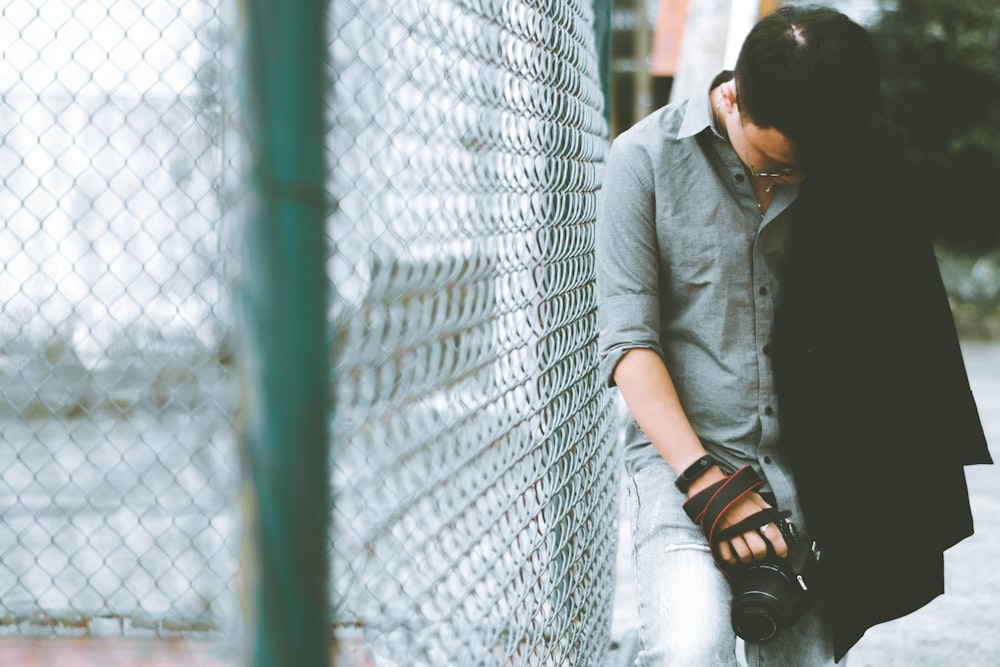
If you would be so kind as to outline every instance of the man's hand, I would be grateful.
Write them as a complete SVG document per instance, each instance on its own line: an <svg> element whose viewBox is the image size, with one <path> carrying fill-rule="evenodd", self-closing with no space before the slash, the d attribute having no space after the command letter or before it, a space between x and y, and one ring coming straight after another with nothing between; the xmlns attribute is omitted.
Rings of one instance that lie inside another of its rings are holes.
<svg viewBox="0 0 1000 667"><path fill-rule="evenodd" d="M720 542L718 546L719 556L728 564L747 563L765 558L768 553L765 537L771 544L776 555L782 558L787 557L788 547L779 528L772 523L764 527L763 534L757 529L751 529L727 541ZM723 530L758 512L771 507L757 492L751 492L738 501L721 516L718 526L719 530ZM714 483L725 478L725 474L716 467L707 471L694 482L687 491L690 498Z"/></svg>
<svg viewBox="0 0 1000 667"><path fill-rule="evenodd" d="M761 560L767 556L768 550L764 538L770 542L777 556L783 558L787 556L788 548L780 529L772 523L763 526L763 533L757 529L752 529L727 541L719 542L719 555L725 562L733 564L737 562L748 563L754 560ZM720 519L720 529L724 529L755 513L771 507L759 494L752 492L726 512Z"/></svg>

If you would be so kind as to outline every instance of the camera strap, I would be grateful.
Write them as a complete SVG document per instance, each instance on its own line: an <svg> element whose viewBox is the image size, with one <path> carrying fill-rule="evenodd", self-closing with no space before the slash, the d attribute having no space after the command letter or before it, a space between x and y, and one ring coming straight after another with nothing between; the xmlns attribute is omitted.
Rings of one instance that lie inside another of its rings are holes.
<svg viewBox="0 0 1000 667"><path fill-rule="evenodd" d="M706 517L711 519L710 525L733 504L747 494L763 485L763 481L750 466L744 466L732 474L704 489L684 503L683 508L693 522L706 528Z"/></svg>
<svg viewBox="0 0 1000 667"><path fill-rule="evenodd" d="M693 522L701 526L708 540L715 563L723 573L729 576L718 553L718 544L748 530L769 524L781 521L790 516L791 512L770 508L760 511L723 530L718 529L720 518L736 503L748 494L763 485L763 481L750 466L745 466L734 473L708 487L686 501L683 506L686 512ZM769 540L764 538L769 550L773 553L773 548Z"/></svg>

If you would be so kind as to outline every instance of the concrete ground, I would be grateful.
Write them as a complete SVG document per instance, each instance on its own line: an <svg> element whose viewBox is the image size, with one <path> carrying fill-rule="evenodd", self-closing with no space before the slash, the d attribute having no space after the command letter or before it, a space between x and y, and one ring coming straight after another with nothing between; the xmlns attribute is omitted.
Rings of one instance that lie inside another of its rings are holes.
<svg viewBox="0 0 1000 667"><path fill-rule="evenodd" d="M850 667L937 667L948 663L970 667L1000 667L1000 566L1000 469L996 466L974 466L966 470L976 528L975 535L946 552L946 594L909 616L872 628L850 653L847 662ZM1000 464L1000 342L967 342L963 346L967 369L994 459ZM624 645L612 658L610 667L625 667L629 647L639 620L635 610L634 583L630 560L630 537L624 519L620 527L621 540L618 557L618 579L612 637Z"/></svg>

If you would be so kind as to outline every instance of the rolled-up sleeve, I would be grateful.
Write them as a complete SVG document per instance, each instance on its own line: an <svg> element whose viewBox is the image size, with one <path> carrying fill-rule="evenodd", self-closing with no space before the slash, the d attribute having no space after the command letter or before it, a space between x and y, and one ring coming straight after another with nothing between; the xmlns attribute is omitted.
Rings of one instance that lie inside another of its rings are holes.
<svg viewBox="0 0 1000 667"><path fill-rule="evenodd" d="M648 152L623 135L612 146L607 158L597 217L595 253L599 335L599 356L600 370L607 385L614 386L614 370L624 354L631 349L648 348L662 355L660 336L660 312L659 255L657 240L653 173Z"/></svg>

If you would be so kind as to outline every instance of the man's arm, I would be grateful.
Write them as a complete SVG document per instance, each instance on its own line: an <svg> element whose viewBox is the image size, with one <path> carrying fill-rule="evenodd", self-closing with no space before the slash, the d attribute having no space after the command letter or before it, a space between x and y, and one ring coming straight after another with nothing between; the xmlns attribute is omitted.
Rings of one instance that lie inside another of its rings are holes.
<svg viewBox="0 0 1000 667"><path fill-rule="evenodd" d="M675 472L679 474L706 452L684 412L671 377L660 356L650 349L634 348L625 353L614 370L614 379L632 415L654 446ZM751 530L736 538L720 544L719 551L724 561L732 563L763 558L767 553L767 546L757 531ZM721 530L770 506L756 493L750 493L723 515ZM691 483L688 492L690 497L726 476L716 465ZM783 558L787 553L787 546L780 536L771 540L776 553Z"/></svg>

